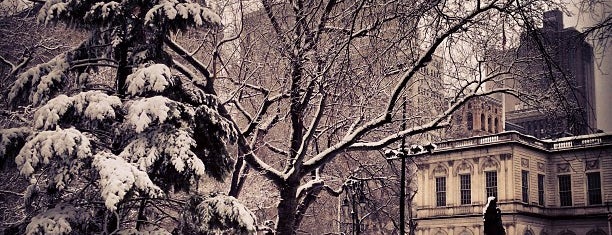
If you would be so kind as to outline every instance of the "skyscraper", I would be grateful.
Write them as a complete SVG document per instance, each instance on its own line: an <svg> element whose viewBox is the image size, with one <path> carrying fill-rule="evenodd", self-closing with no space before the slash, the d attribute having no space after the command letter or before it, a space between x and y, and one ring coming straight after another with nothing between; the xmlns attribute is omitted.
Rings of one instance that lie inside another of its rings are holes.
<svg viewBox="0 0 612 235"><path fill-rule="evenodd" d="M504 51L497 61L498 65L513 66L510 71L512 75L490 85L489 89L501 86L515 88L521 94L517 97L507 95L497 95L504 103L506 130L516 130L540 138L558 137L593 133L596 128L594 82L593 49L575 28L563 28L563 13L559 10L553 10L544 13L542 21L543 27L521 33L519 47Z"/></svg>

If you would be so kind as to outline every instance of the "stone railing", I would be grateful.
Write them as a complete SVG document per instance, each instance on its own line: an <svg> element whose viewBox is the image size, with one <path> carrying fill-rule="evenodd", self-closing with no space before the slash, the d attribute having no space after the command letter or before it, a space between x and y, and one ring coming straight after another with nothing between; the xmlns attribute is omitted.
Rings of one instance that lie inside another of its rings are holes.
<svg viewBox="0 0 612 235"><path fill-rule="evenodd" d="M458 215L466 215L481 214L483 205L462 205L460 206L434 207L418 208L417 210L420 217L440 217Z"/></svg>
<svg viewBox="0 0 612 235"><path fill-rule="evenodd" d="M505 132L493 135L454 140L437 143L437 150L444 150L458 148L472 147L476 146L507 142L516 142L542 149L549 150L561 150L571 148L607 144L612 144L612 134L601 134L587 135L572 137L567 137L555 140L541 140L531 136L524 135L514 131Z"/></svg>
<svg viewBox="0 0 612 235"><path fill-rule="evenodd" d="M543 214L549 216L565 216L598 215L607 214L607 209L605 205L587 206L561 207L545 207L534 205L527 205L520 202L507 202L498 204L503 214L523 213L536 214ZM463 205L459 206L435 207L421 207L417 208L417 213L419 218L442 217L461 215L481 215L484 205Z"/></svg>

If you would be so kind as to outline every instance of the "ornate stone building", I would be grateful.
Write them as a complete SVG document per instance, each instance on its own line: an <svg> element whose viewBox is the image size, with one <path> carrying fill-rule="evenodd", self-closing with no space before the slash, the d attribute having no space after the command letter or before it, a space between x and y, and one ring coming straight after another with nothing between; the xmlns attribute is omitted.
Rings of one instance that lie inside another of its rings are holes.
<svg viewBox="0 0 612 235"><path fill-rule="evenodd" d="M444 139L452 139L469 137L500 133L504 130L503 115L503 107L501 101L495 98L487 96L473 98L453 114L451 127L445 132Z"/></svg>
<svg viewBox="0 0 612 235"><path fill-rule="evenodd" d="M612 134L602 134L571 137L554 140L541 140L515 132L505 132L499 134L455 140L440 143L437 150L432 154L416 160L419 168L417 182L419 189L416 196L416 219L418 223L417 235L483 235L482 212L487 196L497 196L499 200L498 205L502 211L502 220L508 235L607 235L608 228L607 215L610 210L608 206L612 200Z"/></svg>

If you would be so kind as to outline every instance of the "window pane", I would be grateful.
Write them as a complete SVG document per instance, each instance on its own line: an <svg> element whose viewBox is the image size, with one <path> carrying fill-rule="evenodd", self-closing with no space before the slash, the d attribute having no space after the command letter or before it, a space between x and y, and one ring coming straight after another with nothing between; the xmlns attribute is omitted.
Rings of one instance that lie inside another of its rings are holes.
<svg viewBox="0 0 612 235"><path fill-rule="evenodd" d="M473 114L470 112L468 112L467 115L467 128L468 130L472 130L473 128Z"/></svg>
<svg viewBox="0 0 612 235"><path fill-rule="evenodd" d="M436 206L445 206L446 204L446 177L436 177Z"/></svg>
<svg viewBox="0 0 612 235"><path fill-rule="evenodd" d="M528 194L529 190L528 185L529 178L528 171L523 170L522 173L522 201L526 203L529 203L529 199Z"/></svg>
<svg viewBox="0 0 612 235"><path fill-rule="evenodd" d="M571 183L571 179L570 175L560 175L559 177L558 175L559 183L560 204L562 206L571 206L572 204Z"/></svg>
<svg viewBox="0 0 612 235"><path fill-rule="evenodd" d="M471 204L471 175L460 175L460 192L461 196L460 201L461 199L461 204Z"/></svg>
<svg viewBox="0 0 612 235"><path fill-rule="evenodd" d="M591 173L587 173L588 196L589 204L592 205L596 204L600 204L602 203L601 190L601 186L600 173L598 172L595 172Z"/></svg>
<svg viewBox="0 0 612 235"><path fill-rule="evenodd" d="M497 172L495 171L488 171L486 172L485 173L485 178L486 188L487 198L492 196L497 197Z"/></svg>
<svg viewBox="0 0 612 235"><path fill-rule="evenodd" d="M538 177L538 191L539 205L544 205L545 201L544 200L545 196L544 189L544 182L545 176L541 174L539 174Z"/></svg>

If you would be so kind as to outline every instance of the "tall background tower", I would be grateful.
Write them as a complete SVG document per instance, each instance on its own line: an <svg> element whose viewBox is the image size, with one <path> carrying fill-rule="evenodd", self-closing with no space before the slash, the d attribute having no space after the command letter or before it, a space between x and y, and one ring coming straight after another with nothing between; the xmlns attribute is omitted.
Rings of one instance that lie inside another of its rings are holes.
<svg viewBox="0 0 612 235"><path fill-rule="evenodd" d="M559 10L553 10L544 13L542 21L543 27L521 34L520 47L504 52L504 61L515 60L515 66L512 77L504 80L503 86L517 88L523 96L514 97L505 94L504 101L505 121L507 130L516 130L540 138L551 138L574 135L590 134L596 131L593 49L584 39L576 29L563 27L563 13Z"/></svg>

